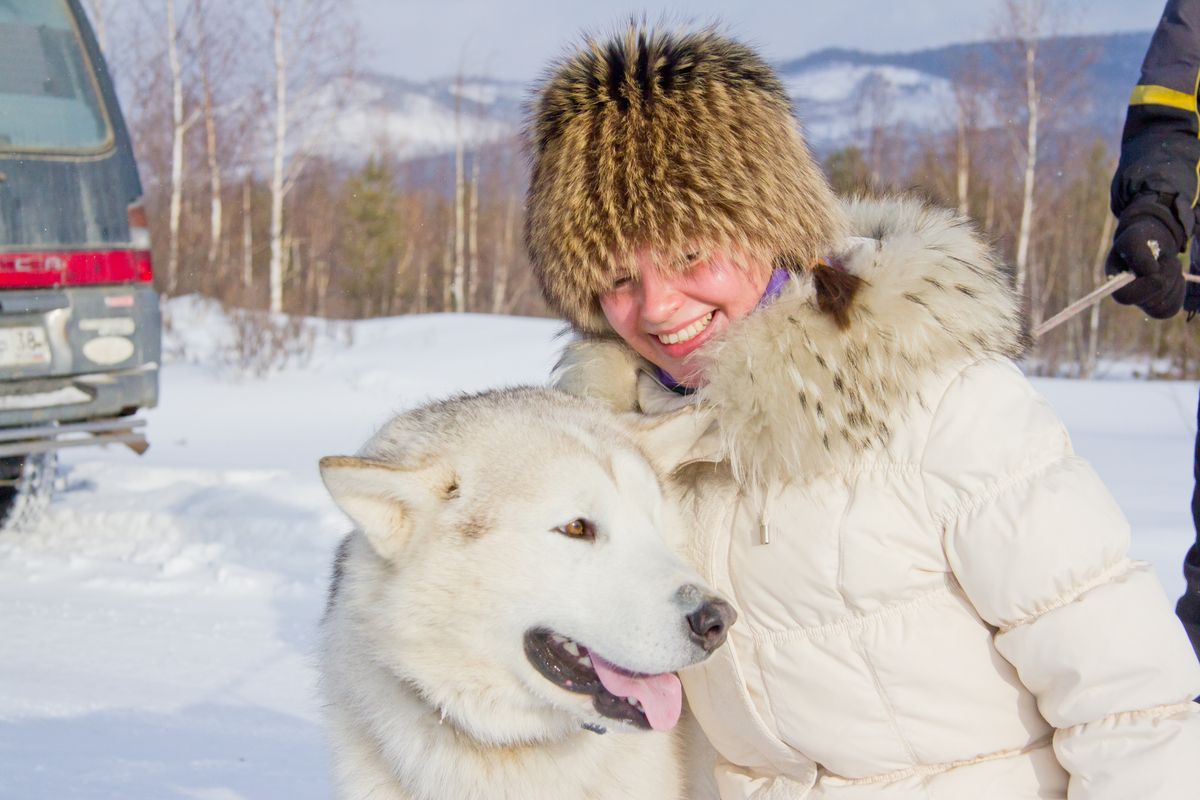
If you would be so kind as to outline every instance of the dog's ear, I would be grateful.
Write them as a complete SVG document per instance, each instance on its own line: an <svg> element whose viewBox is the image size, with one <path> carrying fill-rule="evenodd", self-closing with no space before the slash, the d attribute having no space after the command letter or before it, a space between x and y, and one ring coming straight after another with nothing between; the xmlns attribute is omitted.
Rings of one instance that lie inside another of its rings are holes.
<svg viewBox="0 0 1200 800"><path fill-rule="evenodd" d="M336 504L362 531L378 554L389 561L396 560L413 531L416 518L434 503L437 470L427 465L415 468L359 457L331 456L322 458L319 463L321 477Z"/></svg>
<svg viewBox="0 0 1200 800"><path fill-rule="evenodd" d="M711 431L712 421L709 415L695 406L687 406L668 413L653 415L630 413L622 416L632 425L635 440L654 466L663 474L668 475L685 462L698 456L697 446Z"/></svg>

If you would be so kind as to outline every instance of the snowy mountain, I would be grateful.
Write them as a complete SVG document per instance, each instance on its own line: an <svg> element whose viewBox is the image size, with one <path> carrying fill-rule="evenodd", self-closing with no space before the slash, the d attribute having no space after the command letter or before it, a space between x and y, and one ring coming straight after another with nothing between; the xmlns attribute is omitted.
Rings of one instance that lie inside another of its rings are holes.
<svg viewBox="0 0 1200 800"><path fill-rule="evenodd" d="M824 50L777 66L813 143L819 151L860 139L863 131L873 126L912 131L945 131L955 125L956 111L953 83L970 70L983 82L1012 72L1011 53L995 42L956 45L907 53L878 54L842 49ZM1147 32L1051 38L1041 43L1039 58L1046 67L1048 84L1069 84L1063 98L1071 102L1069 113L1057 114L1058 108L1048 108L1047 119L1055 127L1080 128L1111 141L1116 139L1151 34ZM1076 69L1079 76L1064 75L1064 69ZM992 110L992 124L999 122Z"/></svg>
<svg viewBox="0 0 1200 800"><path fill-rule="evenodd" d="M453 152L459 135L468 149L512 136L518 128L521 114L520 105L528 88L523 83L485 78L443 79L422 83L415 83L399 78L375 74L365 74L356 79L351 96L336 121L330 154L351 161L362 158L364 146L388 150L403 158L416 158Z"/></svg>
<svg viewBox="0 0 1200 800"><path fill-rule="evenodd" d="M912 132L949 130L955 123L954 79L971 66L983 77L1001 74L1005 68L999 47L991 41L903 53L882 54L843 49L827 49L776 65L814 147L819 153L860 140L872 126ZM361 158L365 147L386 148L404 158L430 157L454 151L457 127L468 149L513 136L519 131L522 104L533 84L476 77L416 83L389 76L368 74L358 77L348 110L342 113L330 149L333 154L349 161ZM1054 120L1058 124L1081 127L1111 141L1115 139L1150 36L1149 32L1053 38L1041 43L1046 64L1088 62L1076 83L1080 101L1068 117Z"/></svg>

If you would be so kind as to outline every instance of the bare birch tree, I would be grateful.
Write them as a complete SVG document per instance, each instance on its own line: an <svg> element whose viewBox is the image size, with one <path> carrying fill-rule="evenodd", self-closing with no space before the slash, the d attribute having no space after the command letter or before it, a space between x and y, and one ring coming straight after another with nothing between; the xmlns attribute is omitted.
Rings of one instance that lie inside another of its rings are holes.
<svg viewBox="0 0 1200 800"><path fill-rule="evenodd" d="M461 109L463 85L463 74L460 66L455 83L454 128L455 150L455 191L453 276L451 283L453 309L457 314L466 311L466 262L464 242L465 238L465 227L464 223L465 205L464 146L461 122Z"/></svg>
<svg viewBox="0 0 1200 800"><path fill-rule="evenodd" d="M510 193L505 204L505 213L501 235L496 254L493 259L492 299L491 310L493 314L503 313L507 308L507 293L512 261L515 254L517 196Z"/></svg>
<svg viewBox="0 0 1200 800"><path fill-rule="evenodd" d="M476 150L472 157L471 176L468 187L469 193L468 220L468 249L467 268L468 296L467 309L473 311L478 311L477 301L479 285L482 281L481 268L479 261L478 234L479 226L479 173L480 151Z"/></svg>
<svg viewBox="0 0 1200 800"><path fill-rule="evenodd" d="M1031 231L1036 202L1035 187L1037 176L1039 133L1041 110L1038 52L1040 38L1047 33L1047 0L1004 0L1002 7L1001 33L1010 64L1015 62L1020 89L1018 93L1024 110L1024 129L1015 146L1022 164L1021 201L1015 248L1016 287L1018 294L1024 294L1029 276L1029 258Z"/></svg>
<svg viewBox="0 0 1200 800"><path fill-rule="evenodd" d="M336 0L266 0L271 35L272 75L269 105L272 113L270 188L271 196L269 284L269 309L273 312L282 312L286 253L284 210L285 199L307 162L314 154L336 119L338 102L345 99L340 89L352 73L355 31L344 10Z"/></svg>
<svg viewBox="0 0 1200 800"><path fill-rule="evenodd" d="M175 0L166 0L167 48L172 90L172 113L173 135L172 142L168 255L166 289L167 294L175 294L178 284L179 240L182 204L184 163L184 140L189 123L184 118L184 102L183 75L180 57L180 31L175 12Z"/></svg>
<svg viewBox="0 0 1200 800"><path fill-rule="evenodd" d="M274 104L272 166L270 183L271 195L269 286L270 295L269 310L278 314L282 310L284 241L283 222L283 206L286 178L284 171L287 141L287 91L288 87L287 52L284 43L284 23L285 3L281 0L272 0L270 8L272 27L272 47L274 71Z"/></svg>
<svg viewBox="0 0 1200 800"><path fill-rule="evenodd" d="M1014 153L1021 170L1019 211L1013 246L1017 288L1029 301L1030 318L1036 325L1042 317L1048 285L1052 277L1038 268L1036 221L1043 217L1038 208L1042 193L1040 163L1043 148L1057 119L1059 127L1077 105L1081 75L1097 55L1091 47L1078 44L1053 46L1051 37L1065 14L1067 0L1004 0L998 32L1002 38L997 51L1002 67L1001 72L1007 71L1009 85L994 93L1000 109L1020 108L1019 114L1003 113L997 116L1011 121L1009 128ZM1046 108L1054 108L1055 114L1047 117Z"/></svg>
<svg viewBox="0 0 1200 800"><path fill-rule="evenodd" d="M957 212L960 216L969 217L973 147L981 120L981 96L984 91L982 75L977 56L971 53L957 69L952 85L955 101L955 195Z"/></svg>
<svg viewBox="0 0 1200 800"><path fill-rule="evenodd" d="M211 273L218 259L222 233L223 210L222 203L221 168L218 155L217 112L214 101L211 42L207 32L208 27L201 0L193 0L192 13L195 19L201 86L201 112L204 124L206 158L209 175L210 213L210 235L206 263Z"/></svg>
<svg viewBox="0 0 1200 800"><path fill-rule="evenodd" d="M243 179L242 196L242 284L245 289L251 288L253 284L253 251L252 178L248 175Z"/></svg>

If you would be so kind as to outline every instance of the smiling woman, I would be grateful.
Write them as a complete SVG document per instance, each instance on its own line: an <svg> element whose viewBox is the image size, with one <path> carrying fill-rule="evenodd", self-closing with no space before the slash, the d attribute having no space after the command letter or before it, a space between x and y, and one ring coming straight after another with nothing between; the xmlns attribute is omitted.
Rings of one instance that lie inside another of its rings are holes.
<svg viewBox="0 0 1200 800"><path fill-rule="evenodd" d="M718 654L680 674L692 710L719 754L714 770L723 800L1006 797L1170 800L1193 795L1200 782L1200 668L1154 577L1128 557L1129 525L1090 467L1075 455L1058 419L1013 363L1029 341L1009 273L967 220L905 197L843 201L833 195L798 130L782 85L760 55L711 29L685 33L633 27L609 39L590 41L555 65L535 98L528 126L533 163L527 242L547 299L577 330L555 373L557 386L657 421L693 413L703 429L676 439L666 472L691 536L680 547L707 582L737 602L739 622ZM711 256L685 258L699 244Z"/></svg>

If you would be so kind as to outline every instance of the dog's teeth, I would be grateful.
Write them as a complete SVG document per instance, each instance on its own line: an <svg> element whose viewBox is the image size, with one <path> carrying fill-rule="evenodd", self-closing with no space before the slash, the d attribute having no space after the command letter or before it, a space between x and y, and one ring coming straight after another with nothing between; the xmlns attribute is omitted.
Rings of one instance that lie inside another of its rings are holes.
<svg viewBox="0 0 1200 800"><path fill-rule="evenodd" d="M584 655L579 658L578 663L582 666L589 669L593 667L592 661L588 655Z"/></svg>
<svg viewBox="0 0 1200 800"><path fill-rule="evenodd" d="M563 647L566 651L573 656L579 656L579 651L578 647L576 643L571 641L566 641Z"/></svg>
<svg viewBox="0 0 1200 800"><path fill-rule="evenodd" d="M562 645L568 641L564 636L557 634L552 634L551 639L557 644Z"/></svg>

